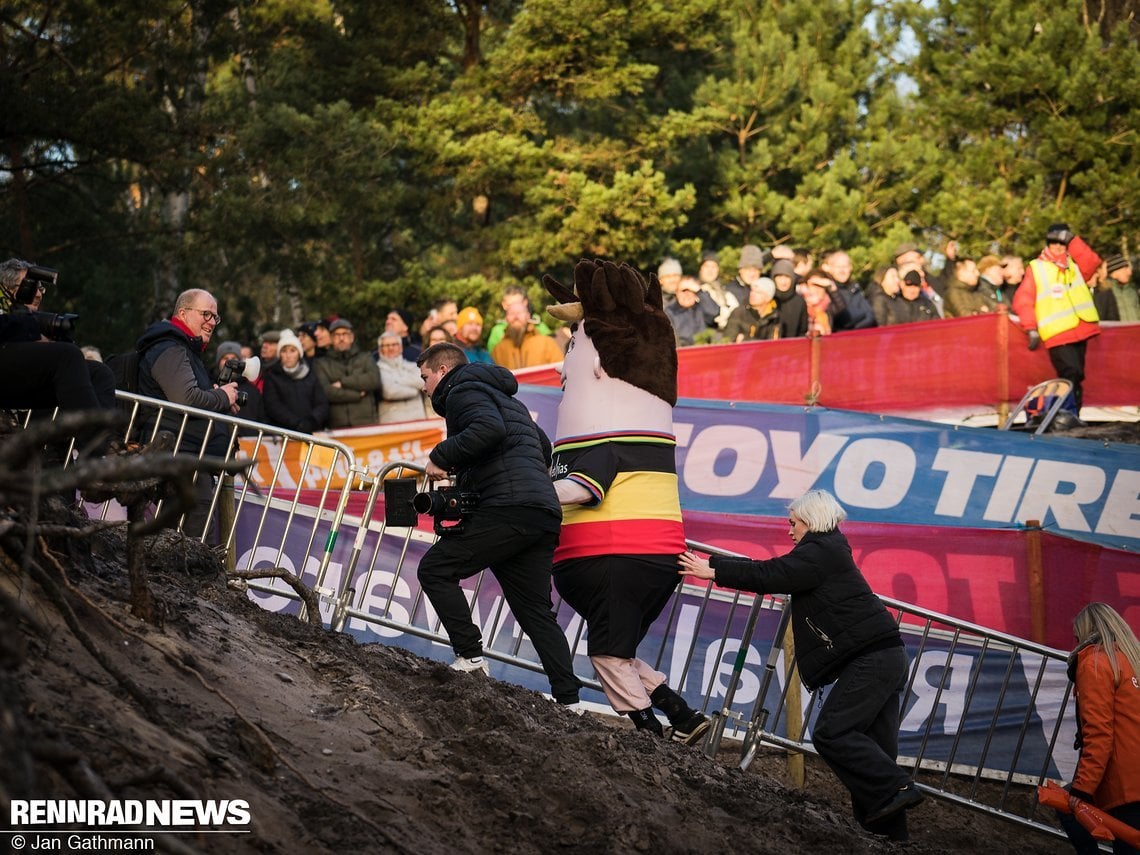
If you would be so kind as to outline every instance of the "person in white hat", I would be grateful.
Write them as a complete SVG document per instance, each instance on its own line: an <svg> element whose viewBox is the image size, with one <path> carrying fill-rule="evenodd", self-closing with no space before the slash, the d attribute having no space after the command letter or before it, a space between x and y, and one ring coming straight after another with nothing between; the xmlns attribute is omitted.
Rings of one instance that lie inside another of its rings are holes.
<svg viewBox="0 0 1140 855"><path fill-rule="evenodd" d="M725 341L732 342L775 339L779 337L780 320L775 301L775 283L771 278L762 276L752 283L747 304L738 307L731 314L724 330Z"/></svg>
<svg viewBox="0 0 1140 855"><path fill-rule="evenodd" d="M304 360L302 343L294 332L288 329L281 331L277 349L278 359L265 371L263 398L267 421L273 425L307 434L323 429L327 424L329 413L329 402L310 364Z"/></svg>

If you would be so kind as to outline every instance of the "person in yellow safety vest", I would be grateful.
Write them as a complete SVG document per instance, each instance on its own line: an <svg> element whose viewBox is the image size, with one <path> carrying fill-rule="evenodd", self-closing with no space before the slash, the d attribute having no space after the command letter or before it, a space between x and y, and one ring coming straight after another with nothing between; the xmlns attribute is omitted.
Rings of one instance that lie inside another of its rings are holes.
<svg viewBox="0 0 1140 855"><path fill-rule="evenodd" d="M1050 226L1045 237L1045 247L1037 258L1029 264L1013 298L1013 310L1028 335L1028 348L1033 351L1044 342L1057 376L1073 382L1073 415L1079 417L1082 400L1082 384L1088 339L1099 334L1099 319L1087 282L1102 261L1083 239L1073 233L1067 224L1059 223Z"/></svg>

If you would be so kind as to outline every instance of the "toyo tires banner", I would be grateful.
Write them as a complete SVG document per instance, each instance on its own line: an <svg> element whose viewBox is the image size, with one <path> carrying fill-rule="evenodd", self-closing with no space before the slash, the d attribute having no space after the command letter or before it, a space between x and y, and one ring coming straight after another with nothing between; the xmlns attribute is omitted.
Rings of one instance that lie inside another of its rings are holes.
<svg viewBox="0 0 1140 855"><path fill-rule="evenodd" d="M782 518L790 501L812 487L832 491L855 521L998 529L1022 526L1035 519L1048 531L1124 550L1140 552L1140 447L955 426L846 411L683 399L674 410L681 503L683 510ZM548 434L554 432L560 390L526 385L518 394Z"/></svg>

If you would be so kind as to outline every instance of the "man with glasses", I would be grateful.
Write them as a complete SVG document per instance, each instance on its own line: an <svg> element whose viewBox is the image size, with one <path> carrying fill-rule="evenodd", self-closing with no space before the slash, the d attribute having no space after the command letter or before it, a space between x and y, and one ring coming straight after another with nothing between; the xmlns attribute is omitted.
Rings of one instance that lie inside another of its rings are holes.
<svg viewBox="0 0 1140 855"><path fill-rule="evenodd" d="M203 355L220 321L216 299L207 290L189 289L178 296L172 316L149 326L135 345L139 355L138 386L141 395L212 412L231 414L237 413L237 384L233 382L218 386L212 383ZM157 428L176 434L183 431L178 453L225 458L228 452L229 431L216 427L211 431L209 418L189 418L183 430L181 413L165 412ZM207 526L207 513L212 500L213 478L200 471L196 483L198 499L195 509L187 514L183 530L189 536L202 536ZM149 438L154 429L155 410L147 408L142 417L142 437Z"/></svg>

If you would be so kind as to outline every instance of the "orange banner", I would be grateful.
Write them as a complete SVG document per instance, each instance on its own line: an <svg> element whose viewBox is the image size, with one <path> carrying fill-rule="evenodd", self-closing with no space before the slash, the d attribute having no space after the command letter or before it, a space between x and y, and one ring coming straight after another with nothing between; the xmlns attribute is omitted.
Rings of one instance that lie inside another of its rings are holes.
<svg viewBox="0 0 1140 855"><path fill-rule="evenodd" d="M330 488L339 489L344 486L350 462L341 452L332 447L274 437L263 438L259 446L254 437L243 437L241 441L242 451L255 461L251 480L263 488L273 483L283 488L319 489L328 483ZM375 472L389 462L402 461L424 464L431 449L443 439L445 424L442 418L331 431L316 435L340 442L351 449L357 465Z"/></svg>

